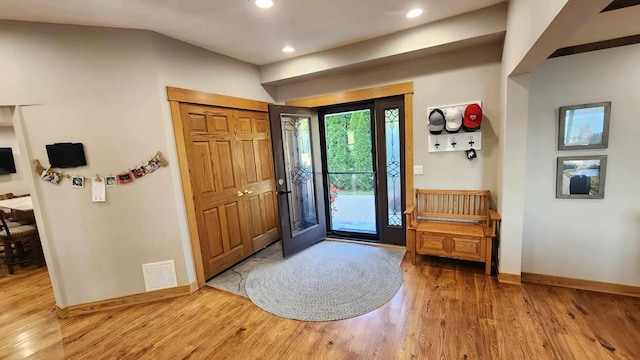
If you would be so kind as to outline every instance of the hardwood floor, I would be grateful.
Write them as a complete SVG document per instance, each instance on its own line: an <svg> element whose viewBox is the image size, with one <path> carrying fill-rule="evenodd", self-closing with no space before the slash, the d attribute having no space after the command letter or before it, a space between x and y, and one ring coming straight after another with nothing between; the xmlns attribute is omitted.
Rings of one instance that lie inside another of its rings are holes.
<svg viewBox="0 0 640 360"><path fill-rule="evenodd" d="M46 268L18 267L15 275L7 275L5 266L0 267L0 359L340 359L640 359L640 298L634 298L531 284L519 286L498 284L495 277L484 277L482 265L439 259L422 260L414 267L406 257L403 263L404 283L399 293L387 304L374 312L355 318L341 321L312 323L279 318L262 311L247 299L207 287L184 297L59 320L54 312L54 300Z"/></svg>

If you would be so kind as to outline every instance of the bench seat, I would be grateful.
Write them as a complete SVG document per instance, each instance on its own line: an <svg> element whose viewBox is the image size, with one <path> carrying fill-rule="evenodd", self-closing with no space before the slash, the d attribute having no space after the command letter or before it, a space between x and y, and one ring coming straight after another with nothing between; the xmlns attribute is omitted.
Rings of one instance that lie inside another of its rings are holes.
<svg viewBox="0 0 640 360"><path fill-rule="evenodd" d="M448 190L429 190L417 189L416 194L416 204L408 206L405 212L408 226L407 235L407 250L413 264L416 264L416 255L426 255L481 262L485 264L485 274L490 275L493 256L493 244L501 218L499 214L489 207L490 200L489 191Z"/></svg>

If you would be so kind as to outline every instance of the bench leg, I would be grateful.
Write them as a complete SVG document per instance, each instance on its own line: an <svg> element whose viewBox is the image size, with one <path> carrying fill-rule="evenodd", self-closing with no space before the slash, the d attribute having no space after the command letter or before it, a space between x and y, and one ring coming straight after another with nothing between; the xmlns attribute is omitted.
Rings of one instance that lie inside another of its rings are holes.
<svg viewBox="0 0 640 360"><path fill-rule="evenodd" d="M485 274L487 275L491 275L492 265L492 246L493 238L488 237L490 238L485 238L486 243L486 247L485 268Z"/></svg>

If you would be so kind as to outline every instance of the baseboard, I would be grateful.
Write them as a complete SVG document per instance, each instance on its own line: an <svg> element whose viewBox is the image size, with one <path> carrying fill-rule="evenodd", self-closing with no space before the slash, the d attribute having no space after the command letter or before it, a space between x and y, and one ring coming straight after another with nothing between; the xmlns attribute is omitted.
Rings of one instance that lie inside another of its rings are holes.
<svg viewBox="0 0 640 360"><path fill-rule="evenodd" d="M328 241L341 242L350 243L362 245L376 246L379 247L389 248L401 250L406 250L406 247L404 246L380 243L364 241L360 241L352 240L337 238L328 237L324 239Z"/></svg>
<svg viewBox="0 0 640 360"><path fill-rule="evenodd" d="M499 284L500 283L516 285L521 285L521 275L512 274L506 273L502 273L498 272L497 276Z"/></svg>
<svg viewBox="0 0 640 360"><path fill-rule="evenodd" d="M154 291L115 298L97 301L89 303L74 305L62 308L56 305L56 312L59 318L62 318L118 308L172 298L190 294L198 289L198 284L195 282L188 285Z"/></svg>
<svg viewBox="0 0 640 360"><path fill-rule="evenodd" d="M640 297L640 287L634 286L611 283L563 277L523 272L522 275L522 281L532 283L569 288L593 291L627 296L636 297Z"/></svg>

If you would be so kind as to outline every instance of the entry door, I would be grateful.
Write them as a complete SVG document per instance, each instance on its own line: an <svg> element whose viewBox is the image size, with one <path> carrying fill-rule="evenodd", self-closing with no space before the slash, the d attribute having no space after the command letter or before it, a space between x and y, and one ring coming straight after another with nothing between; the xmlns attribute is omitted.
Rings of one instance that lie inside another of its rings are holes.
<svg viewBox="0 0 640 360"><path fill-rule="evenodd" d="M276 187L277 191L283 242L284 257L294 254L323 239L326 235L326 227L320 152L318 120L316 112L311 109L287 106L269 105L276 176Z"/></svg>
<svg viewBox="0 0 640 360"><path fill-rule="evenodd" d="M321 109L322 148L325 161L324 166L327 213L329 220L329 231L332 235L405 246L405 233L402 212L405 207L404 200L404 100L400 96L367 102L333 106Z"/></svg>

